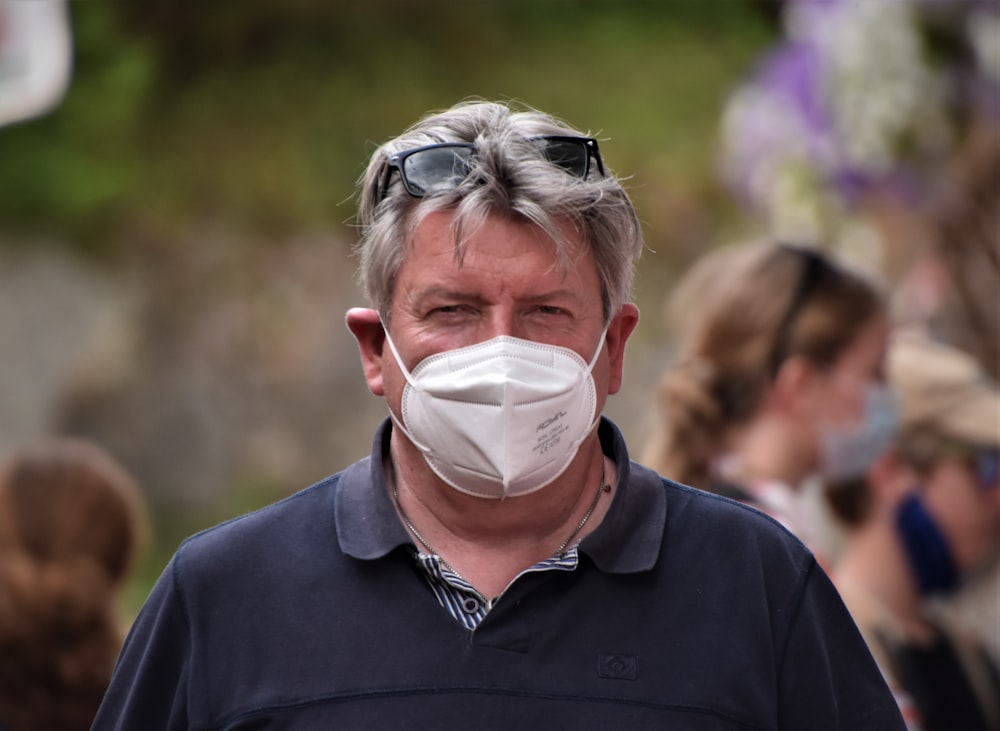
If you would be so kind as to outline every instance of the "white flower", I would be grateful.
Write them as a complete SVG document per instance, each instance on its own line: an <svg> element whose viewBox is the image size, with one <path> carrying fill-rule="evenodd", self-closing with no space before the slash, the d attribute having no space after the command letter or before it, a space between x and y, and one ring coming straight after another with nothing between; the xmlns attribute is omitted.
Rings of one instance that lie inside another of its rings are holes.
<svg viewBox="0 0 1000 731"><path fill-rule="evenodd" d="M933 145L947 126L944 115L943 88L924 57L912 3L899 0L843 0L827 7L822 24L815 15L810 18L811 40L819 46L824 60L823 91L829 105L845 167L877 174L888 173L896 164L902 141ZM807 20L793 20L801 33L806 32Z"/></svg>
<svg viewBox="0 0 1000 731"><path fill-rule="evenodd" d="M969 15L966 25L968 35L975 54L978 66L987 77L995 82L1000 83L1000 14L981 8Z"/></svg>

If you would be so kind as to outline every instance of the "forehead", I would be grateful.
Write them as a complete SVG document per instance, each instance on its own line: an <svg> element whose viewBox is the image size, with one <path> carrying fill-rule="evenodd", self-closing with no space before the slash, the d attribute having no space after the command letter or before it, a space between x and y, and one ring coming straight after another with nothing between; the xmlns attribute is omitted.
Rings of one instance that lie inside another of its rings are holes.
<svg viewBox="0 0 1000 731"><path fill-rule="evenodd" d="M565 244L562 250L548 233L533 223L504 216L488 215L479 225L456 234L453 213L440 210L429 215L418 224L410 241L396 281L395 294L404 296L414 286L448 283L460 287L483 287L487 289L529 290L569 286L585 296L596 296L600 300L600 280L592 251L581 233L568 223L559 224Z"/></svg>

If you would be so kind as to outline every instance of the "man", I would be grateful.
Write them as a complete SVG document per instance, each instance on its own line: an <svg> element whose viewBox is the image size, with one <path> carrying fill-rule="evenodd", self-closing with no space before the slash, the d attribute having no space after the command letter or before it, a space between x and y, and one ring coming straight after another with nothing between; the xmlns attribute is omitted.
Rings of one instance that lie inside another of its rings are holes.
<svg viewBox="0 0 1000 731"><path fill-rule="evenodd" d="M607 398L621 386L625 345L640 316L628 299L642 235L630 200L604 166L597 143L546 115L490 103L470 103L430 116L376 152L360 185L360 277L374 309L351 309L346 321L359 344L368 387L386 400L390 416L376 434L371 457L275 505L202 533L182 544L136 621L94 729L423 729L452 727L570 729L902 729L891 695L834 590L809 553L783 529L750 509L664 480L630 459L618 428L600 416Z"/></svg>

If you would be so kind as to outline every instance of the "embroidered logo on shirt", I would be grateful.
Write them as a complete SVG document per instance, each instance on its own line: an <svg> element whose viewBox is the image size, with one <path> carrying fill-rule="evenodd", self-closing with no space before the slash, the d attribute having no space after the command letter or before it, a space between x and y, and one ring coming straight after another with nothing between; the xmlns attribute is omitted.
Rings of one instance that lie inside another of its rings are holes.
<svg viewBox="0 0 1000 731"><path fill-rule="evenodd" d="M633 680L637 680L637 657L630 655L608 654L600 654L598 657L598 674L600 678L612 679Z"/></svg>

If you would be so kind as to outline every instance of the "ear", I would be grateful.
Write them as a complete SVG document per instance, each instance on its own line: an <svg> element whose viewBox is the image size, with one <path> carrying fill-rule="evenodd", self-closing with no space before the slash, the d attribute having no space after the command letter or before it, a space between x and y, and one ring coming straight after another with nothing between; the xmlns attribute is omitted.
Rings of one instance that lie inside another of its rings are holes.
<svg viewBox="0 0 1000 731"><path fill-rule="evenodd" d="M890 449L878 458L868 471L867 478L876 503L888 510L893 510L912 490L914 485L919 484L920 476Z"/></svg>
<svg viewBox="0 0 1000 731"><path fill-rule="evenodd" d="M631 303L626 303L619 312L612 319L609 325L606 337L606 342L609 354L609 372L608 395L616 394L620 390L623 380L625 346L629 337L635 329L639 321L639 310L637 306Z"/></svg>
<svg viewBox="0 0 1000 731"><path fill-rule="evenodd" d="M383 352L385 345L385 332L377 311L369 308L350 308L347 313L345 318L347 326L357 341L359 348L366 380L370 391L377 396L384 396L383 379Z"/></svg>
<svg viewBox="0 0 1000 731"><path fill-rule="evenodd" d="M781 365L768 392L769 405L776 410L798 420L803 417L809 418L823 405L818 402L819 392L818 387L823 373L803 357L794 356L785 360Z"/></svg>

